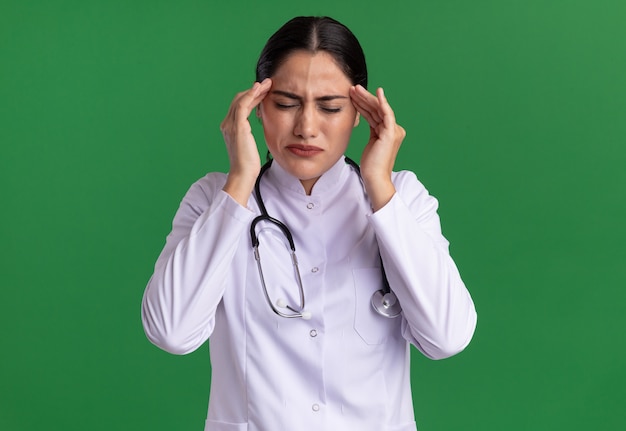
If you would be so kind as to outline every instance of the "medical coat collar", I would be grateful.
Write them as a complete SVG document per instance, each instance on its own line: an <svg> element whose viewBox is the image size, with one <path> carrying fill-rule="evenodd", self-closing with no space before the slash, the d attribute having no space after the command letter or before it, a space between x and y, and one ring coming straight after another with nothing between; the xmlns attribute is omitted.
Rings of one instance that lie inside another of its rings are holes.
<svg viewBox="0 0 626 431"><path fill-rule="evenodd" d="M349 175L351 170L350 166L346 164L343 155L331 168L320 177L313 187L311 193L312 196L323 194L327 191L334 188L337 184L343 180L344 176ZM305 191L300 181L295 177L289 173L278 163L274 160L266 175L282 187L286 188L304 195Z"/></svg>

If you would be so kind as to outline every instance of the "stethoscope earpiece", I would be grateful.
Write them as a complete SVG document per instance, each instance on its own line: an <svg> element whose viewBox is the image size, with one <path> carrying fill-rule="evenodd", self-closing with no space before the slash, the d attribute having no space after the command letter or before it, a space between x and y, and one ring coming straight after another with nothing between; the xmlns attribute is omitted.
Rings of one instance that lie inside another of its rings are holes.
<svg viewBox="0 0 626 431"><path fill-rule="evenodd" d="M371 303L374 310L379 314L385 317L390 318L398 317L401 313L402 309L398 300L395 294L390 291L386 292L382 288L373 294L371 298Z"/></svg>

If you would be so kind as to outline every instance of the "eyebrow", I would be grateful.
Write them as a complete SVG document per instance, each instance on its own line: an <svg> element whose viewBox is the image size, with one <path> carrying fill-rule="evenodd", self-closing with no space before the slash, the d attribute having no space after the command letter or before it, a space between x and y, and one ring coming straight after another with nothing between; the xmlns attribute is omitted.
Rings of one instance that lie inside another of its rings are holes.
<svg viewBox="0 0 626 431"><path fill-rule="evenodd" d="M283 96L295 100L302 101L303 99L302 97L290 92L279 90L272 90L271 93ZM331 101L337 99L348 99L348 96L338 95L326 95L314 99L317 101Z"/></svg>

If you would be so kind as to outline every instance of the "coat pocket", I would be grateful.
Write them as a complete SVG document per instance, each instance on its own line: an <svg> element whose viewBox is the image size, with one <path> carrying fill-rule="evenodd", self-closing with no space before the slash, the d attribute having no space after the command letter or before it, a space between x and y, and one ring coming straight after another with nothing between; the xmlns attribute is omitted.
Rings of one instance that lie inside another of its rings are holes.
<svg viewBox="0 0 626 431"><path fill-rule="evenodd" d="M383 276L380 268L364 268L360 269L353 269L353 274L356 304L354 324L354 329L367 345L376 345L383 344L389 336L400 329L400 318L387 318L377 313L373 308L371 304L372 295L377 291L383 288Z"/></svg>

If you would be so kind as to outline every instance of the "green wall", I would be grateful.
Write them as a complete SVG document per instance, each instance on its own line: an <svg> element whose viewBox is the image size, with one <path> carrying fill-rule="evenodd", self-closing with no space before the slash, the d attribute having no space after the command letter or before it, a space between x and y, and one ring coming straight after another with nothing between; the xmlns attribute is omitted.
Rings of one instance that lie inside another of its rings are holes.
<svg viewBox="0 0 626 431"><path fill-rule="evenodd" d="M463 0L267 2L153 1L0 1L0 230L2 245L0 264L0 430L202 430L210 375L206 347L181 358L158 350L145 339L140 321L140 299L178 204L190 184L206 172L229 168L218 126L234 94L251 85L256 58L268 36L290 17L304 14L328 14L346 23L359 36L369 60L371 87L384 86L399 122L409 131L395 167L414 170L439 201L444 233L477 306L480 321L472 344L460 356L436 363L414 354L413 380L417 420L421 431L468 430L626 430L626 312L626 228L626 3L622 0ZM361 125L349 152L358 159L368 130Z"/></svg>

